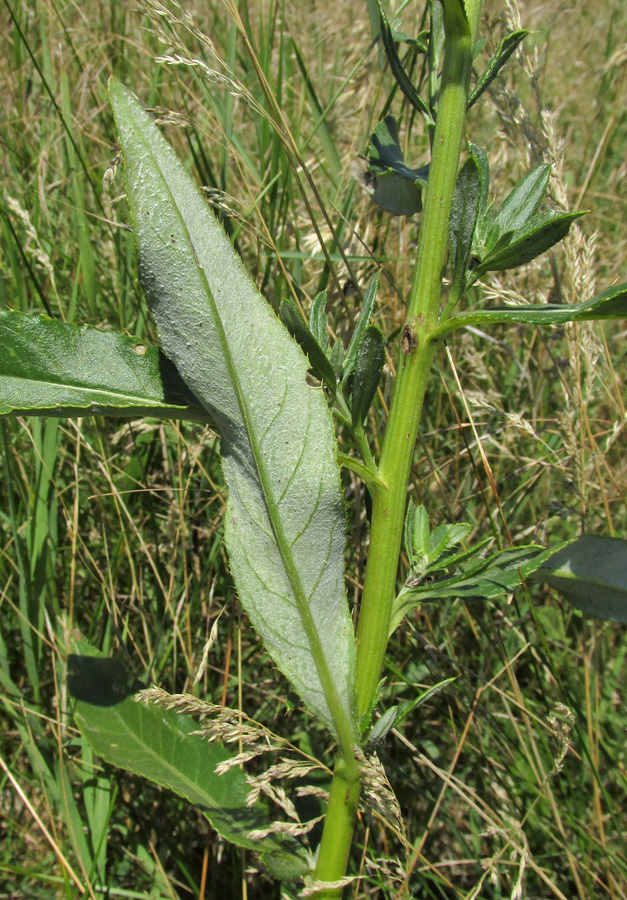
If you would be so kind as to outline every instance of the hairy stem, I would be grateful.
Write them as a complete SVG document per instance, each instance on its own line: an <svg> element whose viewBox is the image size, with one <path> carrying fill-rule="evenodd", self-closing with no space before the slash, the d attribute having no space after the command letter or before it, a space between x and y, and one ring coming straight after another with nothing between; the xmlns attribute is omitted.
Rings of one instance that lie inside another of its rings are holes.
<svg viewBox="0 0 627 900"><path fill-rule="evenodd" d="M392 606L396 591L396 581L411 464L428 379L436 348L430 336L437 325L442 299L442 275L447 256L449 221L463 137L468 89L481 0L443 0L446 43L430 174L425 197L414 281L408 302L407 318L403 330L397 380L378 469L378 485L373 497L370 543L358 630L357 675L357 698L359 715L366 724L375 700L388 638ZM348 778L345 758L340 758L334 775L315 876L317 881L338 881L345 873L355 820L360 783L356 761L352 761ZM326 900L339 900L342 888L327 888L315 895Z"/></svg>
<svg viewBox="0 0 627 900"><path fill-rule="evenodd" d="M396 591L396 582L411 464L428 379L436 347L430 336L437 324L442 300L442 273L446 262L451 204L457 176L463 136L468 88L480 3L465 0L471 27L450 12L456 0L446 0L445 5L446 44L430 174L425 197L414 280L408 303L407 316L402 334L398 374L377 475L383 485L373 503L370 545L358 631L357 678L359 712L362 717L369 712L375 699L388 640L391 611Z"/></svg>

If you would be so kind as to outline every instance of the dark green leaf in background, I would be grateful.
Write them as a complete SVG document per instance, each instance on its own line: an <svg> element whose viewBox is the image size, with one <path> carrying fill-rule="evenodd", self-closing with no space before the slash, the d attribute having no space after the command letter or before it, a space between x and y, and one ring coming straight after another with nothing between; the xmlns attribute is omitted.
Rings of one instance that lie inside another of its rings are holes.
<svg viewBox="0 0 627 900"><path fill-rule="evenodd" d="M0 415L29 415L80 416L85 415L150 416L210 422L211 416L187 387L172 364L159 349L131 337L86 326L76 327L42 315L36 316L4 309L0 314Z"/></svg>
<svg viewBox="0 0 627 900"><path fill-rule="evenodd" d="M377 205L394 215L410 216L420 211L422 207L422 192L427 182L429 165L414 169L407 166L399 143L398 126L395 118L389 115L377 125L372 136L368 153L368 169L363 183Z"/></svg>
<svg viewBox="0 0 627 900"><path fill-rule="evenodd" d="M193 719L154 706L148 707L131 699L141 686L135 682L122 658L104 658L81 638L73 647L79 652L68 657L68 687L75 700L74 715L78 727L94 751L106 762L148 779L182 796L199 808L222 837L239 846L255 850L277 877L295 876L309 871L310 863L307 852L292 838L275 835L259 840L248 837L252 830L270 826L271 820L266 809L261 802L247 808L248 785L243 771L237 766L218 776L215 767L233 756L223 746L192 733L199 728Z"/></svg>

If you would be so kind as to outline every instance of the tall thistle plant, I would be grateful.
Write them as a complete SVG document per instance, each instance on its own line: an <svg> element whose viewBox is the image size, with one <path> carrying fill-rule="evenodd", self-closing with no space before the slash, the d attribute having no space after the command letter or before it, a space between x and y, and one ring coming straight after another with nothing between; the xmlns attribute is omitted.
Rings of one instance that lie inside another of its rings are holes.
<svg viewBox="0 0 627 900"><path fill-rule="evenodd" d="M470 85L480 12L480 0L430 0L430 31L419 38L428 73L428 97L419 95L397 52L397 37L379 0L369 5L391 71L407 101L424 120L431 145L430 166L412 170L403 159L393 116L380 121L370 141L367 180L375 201L394 214L421 213L419 240L405 320L397 342L396 381L380 451L377 459L365 428L385 364L385 338L371 322L378 280L370 282L350 341L329 346L324 293L315 298L307 322L296 307L284 301L279 319L258 292L209 207L140 101L113 76L109 83L144 293L160 337L160 348L139 344L129 337L7 310L0 313L0 415L146 415L211 423L220 434L222 467L228 491L224 536L239 600L276 664L337 747L319 845L314 848L286 799L282 821L276 822L265 795L272 795L270 776L248 779L240 766L269 748L289 748L288 742L236 711L154 688L138 692L117 660L105 659L79 639L68 662L77 725L101 757L174 790L200 807L224 839L257 852L287 892L303 888L319 898L338 898L352 873L347 869L359 800L378 795L392 817L398 813L390 786L370 749L408 711L377 709L382 668L389 637L410 609L433 598L502 598L524 580L543 580L563 591L581 610L603 617L627 621L624 542L589 536L561 547L523 546L485 554L486 541L462 549L470 529L459 524L430 528L427 510L407 502L410 472L425 394L445 339L459 328L525 323L531 327L627 316L627 283L571 305L476 307L457 312L460 302L481 295L476 282L484 273L522 266L559 242L582 213L551 209L545 203L550 167L534 167L500 203L491 198L487 152L465 139L466 111L482 97L527 33L507 34L483 73ZM355 630L344 586L345 516L340 485L340 466L362 477L372 501L366 572ZM304 776L319 763L302 759L283 766L283 777ZM338 452L333 417L350 437L349 452ZM233 738L247 734L245 753L232 753ZM410 567L399 585L399 561L403 547Z"/></svg>

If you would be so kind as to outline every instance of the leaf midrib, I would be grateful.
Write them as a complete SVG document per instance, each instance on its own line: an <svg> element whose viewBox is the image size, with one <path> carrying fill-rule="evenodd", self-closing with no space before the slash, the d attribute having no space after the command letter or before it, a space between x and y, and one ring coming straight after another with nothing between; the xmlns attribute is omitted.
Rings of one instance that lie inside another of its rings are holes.
<svg viewBox="0 0 627 900"><path fill-rule="evenodd" d="M222 352L236 395L252 456L259 479L270 523L274 533L284 567L311 650L331 717L337 729L339 741L347 752L355 740L348 722L333 678L330 671L317 628L310 611L308 601L288 542L285 535L271 489L268 474L250 422L250 415L243 390L235 368L223 324L205 272L198 259L190 232L150 143L140 130L141 140L152 160L188 240L194 258L197 262L197 270L213 310Z"/></svg>
<svg viewBox="0 0 627 900"><path fill-rule="evenodd" d="M92 388L79 385L67 380L56 381L52 379L36 378L31 378L24 376L16 376L0 374L0 381L7 380L32 384L51 385L68 389L89 395L108 396L113 398L126 399L134 405L162 407L166 406L175 409L185 409L185 405L172 404L164 399L156 399L138 394L132 394L101 388Z"/></svg>

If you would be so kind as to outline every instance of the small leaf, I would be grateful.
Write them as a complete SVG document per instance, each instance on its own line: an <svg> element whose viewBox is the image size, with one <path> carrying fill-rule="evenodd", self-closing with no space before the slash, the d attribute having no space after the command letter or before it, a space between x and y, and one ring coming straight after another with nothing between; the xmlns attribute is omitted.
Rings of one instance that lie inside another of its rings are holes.
<svg viewBox="0 0 627 900"><path fill-rule="evenodd" d="M361 426L367 415L379 384L385 360L385 348L382 334L376 326L369 326L366 331L359 347L354 377L351 404L351 412L353 426Z"/></svg>
<svg viewBox="0 0 627 900"><path fill-rule="evenodd" d="M530 32L526 30L519 30L510 33L502 39L496 52L489 62L470 95L468 100L467 109L471 108L492 83L498 75L501 70L524 39Z"/></svg>
<svg viewBox="0 0 627 900"><path fill-rule="evenodd" d="M135 702L131 697L144 686L135 682L122 658L103 658L82 639L74 643L79 653L68 657L68 688L75 699L74 716L78 727L94 751L107 762L152 781L180 795L199 808L222 837L236 845L257 851L271 870L290 864L294 875L306 872L309 868L306 852L292 839L285 840L278 835L252 841L247 835L254 829L268 826L272 820L261 803L247 808L248 783L241 769L235 766L222 775L215 774L215 767L232 756L221 744L209 742L198 734L192 734L198 727L191 718Z"/></svg>
<svg viewBox="0 0 627 900"><path fill-rule="evenodd" d="M338 338L333 345L328 355L329 360L338 380L342 380L343 374L344 346L341 338Z"/></svg>
<svg viewBox="0 0 627 900"><path fill-rule="evenodd" d="M478 310L449 318L435 330L433 337L438 338L459 328L478 325L483 328L494 324L525 323L536 326L557 325L569 322L627 318L627 282L607 289L589 300L576 304L569 305L561 304L550 304L506 307Z"/></svg>
<svg viewBox="0 0 627 900"><path fill-rule="evenodd" d="M537 212L546 192L550 175L550 167L547 163L533 169L519 181L505 199L497 214L493 225L487 239L487 251L491 251L501 237L509 232L513 232L524 227L530 218Z"/></svg>
<svg viewBox="0 0 627 900"><path fill-rule="evenodd" d="M409 216L419 212L422 207L422 192L427 182L429 165L414 170L407 166L399 143L398 126L395 118L390 115L377 125L371 139L368 154L368 170L362 183L372 197L373 201L391 214Z"/></svg>
<svg viewBox="0 0 627 900"><path fill-rule="evenodd" d="M437 527L429 536L429 549L428 553L430 565L436 562L442 554L462 543L471 531L471 526L464 523L445 524Z"/></svg>
<svg viewBox="0 0 627 900"><path fill-rule="evenodd" d="M304 321L300 312L294 303L288 300L282 300L280 306L280 318L287 329L299 344L309 359L313 373L330 388L334 395L337 390L337 382L334 370L327 357Z"/></svg>
<svg viewBox="0 0 627 900"><path fill-rule="evenodd" d="M576 608L585 613L601 619L627 623L627 540L603 537L595 535L585 535L550 556L533 575L532 581L545 582L558 591Z"/></svg>
<svg viewBox="0 0 627 900"><path fill-rule="evenodd" d="M364 297L364 301L348 347L344 358L342 378L344 382L354 370L360 345L374 309L379 279L379 272L377 271L370 281L366 290Z"/></svg>
<svg viewBox="0 0 627 900"><path fill-rule="evenodd" d="M0 311L0 415L24 415L77 416L87 415L150 416L211 422L211 416L186 386L173 365L159 349L131 337L86 326L76 327L42 315L35 316L9 310Z"/></svg>
<svg viewBox="0 0 627 900"><path fill-rule="evenodd" d="M469 148L469 155L475 161L478 171L480 186L480 192L478 206L478 213L479 217L483 216L487 207L489 194L489 179L490 173L489 166L489 162L486 151L481 147L471 142Z"/></svg>
<svg viewBox="0 0 627 900"><path fill-rule="evenodd" d="M471 250L478 212L481 189L481 180L478 162L474 156L470 155L459 172L453 197L450 222L449 240L452 288L453 292L459 292L464 282L468 258Z"/></svg>
<svg viewBox="0 0 627 900"><path fill-rule="evenodd" d="M222 466L228 489L225 536L231 569L242 604L273 658L309 707L335 733L344 748L352 746L357 731L354 688L355 640L344 585L345 522L332 418L322 392L311 388L305 378L310 364L256 288L202 196L140 102L112 76L109 90L123 156L126 190L139 249L141 281L164 348L191 389L214 416L221 436Z"/></svg>
<svg viewBox="0 0 627 900"><path fill-rule="evenodd" d="M329 338L327 330L327 318L326 314L327 292L322 291L315 296L310 312L309 323L309 328L312 334L326 356L329 344Z"/></svg>
<svg viewBox="0 0 627 900"><path fill-rule="evenodd" d="M425 570L428 563L430 526L427 511L423 504L417 506L410 500L407 511L404 529L404 544L410 565L410 568L414 569L414 564L423 565Z"/></svg>
<svg viewBox="0 0 627 900"><path fill-rule="evenodd" d="M461 598L469 600L485 600L508 594L521 584L521 575L526 578L540 567L545 560L555 553L555 548L545 548L535 545L518 548L508 548L497 552L484 559L479 559L467 556L462 569L449 576L424 585L414 585L410 582L402 589L395 601L391 617L390 634L394 631L408 612L423 602L428 601Z"/></svg>
<svg viewBox="0 0 627 900"><path fill-rule="evenodd" d="M530 218L525 227L506 235L501 245L494 248L472 271L473 280L488 271L501 271L526 264L548 250L566 236L573 222L586 213L582 211L567 213L551 210L547 210Z"/></svg>
<svg viewBox="0 0 627 900"><path fill-rule="evenodd" d="M394 706L388 709L372 726L367 736L366 740L370 743L378 743L383 740L394 725L397 717L398 707Z"/></svg>

